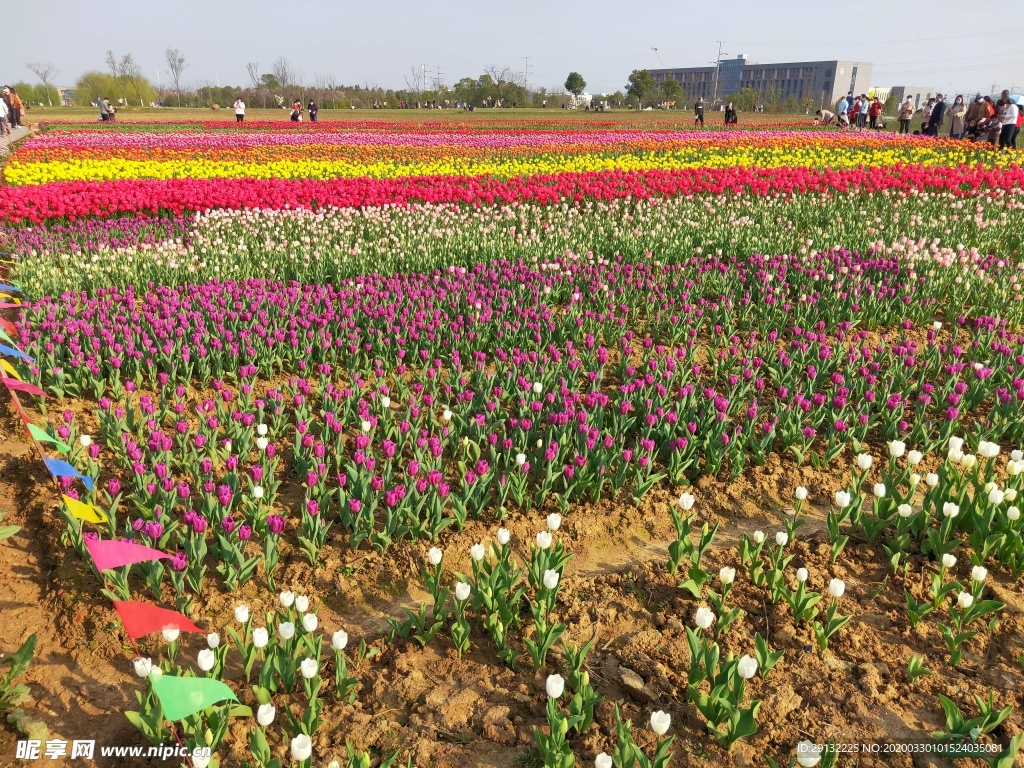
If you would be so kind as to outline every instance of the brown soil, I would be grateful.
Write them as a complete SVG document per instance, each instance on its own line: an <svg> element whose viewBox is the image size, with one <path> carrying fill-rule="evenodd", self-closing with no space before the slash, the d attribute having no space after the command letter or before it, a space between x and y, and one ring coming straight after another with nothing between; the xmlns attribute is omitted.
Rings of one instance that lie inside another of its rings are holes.
<svg viewBox="0 0 1024 768"><path fill-rule="evenodd" d="M752 654L755 630L786 654L767 679L755 678L748 686L748 698L762 699L758 734L727 754L710 738L697 711L685 701L688 652L684 626L692 625L697 602L666 571L667 543L674 538L667 488L652 491L638 509L629 500L571 509L557 535L572 553L557 608L569 641L582 644L596 632L599 638L587 661L593 683L603 698L594 727L571 741L579 765L591 766L596 753L613 748L613 702L635 723L638 744L650 744L654 737L646 728L651 710L664 709L672 715L674 766L766 766L765 754L786 763L789 751L802 739L847 743L922 740L943 724L937 694L950 696L969 717L976 713L971 695L995 691L998 702L1015 710L996 734L1002 743L1024 727L1024 691L1019 664L1024 626L1020 592L1004 573L991 573L989 590L1008 605L995 631L971 640L960 668L947 667L945 647L932 614L913 632L906 619L902 584L886 578L888 566L883 549L853 540L833 567L821 512L813 509L793 549L793 567L808 567L813 588L823 590L833 575L847 580L840 612L854 615L821 660L808 630L794 630L788 607L771 605L766 591L755 588L739 567L736 545L741 534L762 528L770 537L781 528L793 487L806 484L815 500L828 499L844 478L772 458L766 468L753 468L736 481L703 478L694 490L699 513L722 526L703 567L711 572L728 563L740 570L730 601L747 613L721 641L725 651ZM341 627L381 652L356 669L362 686L355 706L337 702L329 692L314 746L317 766L345 757L344 741L379 755L397 749L419 766L493 766L503 768L538 765L531 729L544 723L544 678L561 668L562 654L553 650L546 669L534 673L526 656L515 673L497 662L493 643L474 629L472 649L460 662L444 634L423 649L413 640L388 645L381 636L386 617L429 599L416 577L428 543L396 545L385 554L328 546L317 569L292 554L281 559L277 584L308 596L325 632ZM25 679L32 691L25 711L61 739L89 738L108 745L144 743L124 716L140 686L131 669L132 650L112 608L77 555L62 544L54 488L6 399L0 410L0 505L23 531L0 546L0 651L12 653L31 631L40 635L37 657ZM223 633L239 600L254 608L270 608L277 599L254 581L232 595L215 590L211 581L192 615L200 625ZM498 524L471 520L465 531L442 534L446 570L469 572L469 546L492 539ZM949 762L921 755L857 756L841 758L841 766L947 766ZM525 545L544 524L541 513L507 519L520 561L526 557ZM221 753L222 765L237 766L246 758L248 721L238 720ZM935 674L908 685L906 667L911 654L921 654ZM0 765L13 764L15 732L0 728ZM202 637L183 637L182 655L190 661L202 646ZM236 671L228 671L242 700L253 703ZM272 728L271 746L286 760L280 732ZM160 641L141 643L143 653L159 655Z"/></svg>

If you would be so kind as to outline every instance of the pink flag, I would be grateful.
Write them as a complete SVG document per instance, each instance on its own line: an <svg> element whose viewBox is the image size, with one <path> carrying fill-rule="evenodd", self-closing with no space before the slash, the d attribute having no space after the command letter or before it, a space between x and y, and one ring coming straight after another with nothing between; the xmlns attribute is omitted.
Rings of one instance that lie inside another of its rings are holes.
<svg viewBox="0 0 1024 768"><path fill-rule="evenodd" d="M35 385L30 383L19 381L15 379L3 377L0 380L8 389L18 391L24 392L30 395L45 397L45 394L42 389Z"/></svg>
<svg viewBox="0 0 1024 768"><path fill-rule="evenodd" d="M162 559L171 559L169 555L152 548L129 541L115 540L92 540L86 539L85 543L93 559L98 571L102 571L121 567L125 565Z"/></svg>

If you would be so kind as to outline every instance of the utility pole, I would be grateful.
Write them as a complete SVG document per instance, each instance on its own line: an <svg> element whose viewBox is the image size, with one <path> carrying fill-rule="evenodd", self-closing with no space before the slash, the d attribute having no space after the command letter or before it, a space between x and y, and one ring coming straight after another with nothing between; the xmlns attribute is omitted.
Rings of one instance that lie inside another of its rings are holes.
<svg viewBox="0 0 1024 768"><path fill-rule="evenodd" d="M437 65L435 83L435 91L440 91L443 83L443 73L441 69L441 65Z"/></svg>
<svg viewBox="0 0 1024 768"><path fill-rule="evenodd" d="M720 62L721 62L723 41L715 41L719 43L718 54L716 61L715 75L714 90L712 102L712 107L717 101L717 95L719 84Z"/></svg>
<svg viewBox="0 0 1024 768"><path fill-rule="evenodd" d="M528 82L529 76L529 58L531 58L527 56L523 58L525 62L524 77L524 89L529 92Z"/></svg>

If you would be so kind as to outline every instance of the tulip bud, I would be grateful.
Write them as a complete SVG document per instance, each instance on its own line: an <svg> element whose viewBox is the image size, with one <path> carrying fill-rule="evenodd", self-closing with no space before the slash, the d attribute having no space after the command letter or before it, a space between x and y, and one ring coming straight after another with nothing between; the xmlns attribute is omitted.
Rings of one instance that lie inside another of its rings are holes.
<svg viewBox="0 0 1024 768"><path fill-rule="evenodd" d="M257 648L262 648L268 645L269 639L269 631L265 628L258 628L253 630L252 637L253 645Z"/></svg>
<svg viewBox="0 0 1024 768"><path fill-rule="evenodd" d="M652 713L650 720L651 730L659 737L663 736L669 729L671 722L671 715L660 710Z"/></svg>
<svg viewBox="0 0 1024 768"><path fill-rule="evenodd" d="M757 672L758 668L757 660L749 655L744 655L739 661L737 665L737 670L740 676L744 679L752 679Z"/></svg>
<svg viewBox="0 0 1024 768"><path fill-rule="evenodd" d="M549 698L556 699L560 698L564 692L565 682L561 675L553 674L548 677L546 683L546 691Z"/></svg>
<svg viewBox="0 0 1024 768"><path fill-rule="evenodd" d="M724 585L733 583L735 579L736 569L726 566L720 568L719 577L720 582Z"/></svg>
<svg viewBox="0 0 1024 768"><path fill-rule="evenodd" d="M986 580L988 573L987 569L982 566L973 566L971 573L972 580L980 583Z"/></svg>
<svg viewBox="0 0 1024 768"><path fill-rule="evenodd" d="M548 549L552 543L552 534L548 531L542 531L537 534L536 539L536 545L539 549L544 550Z"/></svg>
<svg viewBox="0 0 1024 768"><path fill-rule="evenodd" d="M547 589L552 590L558 586L559 580L559 572L548 568L543 575L543 584Z"/></svg>
<svg viewBox="0 0 1024 768"><path fill-rule="evenodd" d="M198 652L197 662L198 666L203 672L207 672L211 670L215 663L215 657L214 652L210 649L204 649Z"/></svg>
<svg viewBox="0 0 1024 768"><path fill-rule="evenodd" d="M971 607L974 601L973 595L969 592L961 591L958 595L957 600L959 607L964 610Z"/></svg>
<svg viewBox="0 0 1024 768"><path fill-rule="evenodd" d="M293 605L295 600L295 596L293 592L289 591L282 591L279 596L279 600L282 607L289 608Z"/></svg>
<svg viewBox="0 0 1024 768"><path fill-rule="evenodd" d="M312 613L308 613L302 616L302 624L303 628L306 633L312 633L317 629L318 623L318 617Z"/></svg>
<svg viewBox="0 0 1024 768"><path fill-rule="evenodd" d="M348 634L343 630L338 630L332 634L332 646L335 650L342 651L347 647L348 641Z"/></svg>
<svg viewBox="0 0 1024 768"><path fill-rule="evenodd" d="M802 486L797 486L794 493L795 498L799 501L803 501L807 499L808 495L808 489Z"/></svg>
<svg viewBox="0 0 1024 768"><path fill-rule="evenodd" d="M471 587L468 583L459 581L455 587L455 599L462 602L468 599L471 593Z"/></svg>
<svg viewBox="0 0 1024 768"><path fill-rule="evenodd" d="M701 629L705 630L711 627L715 621L715 614L709 609L703 606L702 606L697 609L695 616L695 624Z"/></svg>
<svg viewBox="0 0 1024 768"><path fill-rule="evenodd" d="M267 727L273 723L276 713L276 709L272 704L268 703L260 706L257 711L257 721L261 727Z"/></svg>
<svg viewBox="0 0 1024 768"><path fill-rule="evenodd" d="M845 592L845 582L837 578L832 578L829 584L829 594L836 599L842 597Z"/></svg>
<svg viewBox="0 0 1024 768"><path fill-rule="evenodd" d="M472 546L470 552L471 556L474 561L481 562L485 555L485 549L483 545L478 543Z"/></svg>
<svg viewBox="0 0 1024 768"><path fill-rule="evenodd" d="M246 623L249 619L249 610L247 606L243 604L241 604L235 607L234 614L235 621L242 624Z"/></svg>
<svg viewBox="0 0 1024 768"><path fill-rule="evenodd" d="M504 546L509 543L510 537L510 532L505 528L500 528L497 532L496 538L500 546Z"/></svg>
<svg viewBox="0 0 1024 768"><path fill-rule="evenodd" d="M954 567L958 559L950 553L946 553L942 555L941 560L942 565L946 568L950 568Z"/></svg>

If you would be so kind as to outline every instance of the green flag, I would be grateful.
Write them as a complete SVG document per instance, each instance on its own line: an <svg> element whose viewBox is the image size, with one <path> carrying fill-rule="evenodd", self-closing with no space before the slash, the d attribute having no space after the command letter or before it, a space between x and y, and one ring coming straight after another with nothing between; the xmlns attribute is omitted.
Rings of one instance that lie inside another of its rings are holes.
<svg viewBox="0 0 1024 768"><path fill-rule="evenodd" d="M33 438L40 442L44 442L53 443L58 451L62 453L68 453L71 448L58 439L51 436L42 429L35 425L30 423L28 426L29 431Z"/></svg>
<svg viewBox="0 0 1024 768"><path fill-rule="evenodd" d="M160 701L166 720L179 721L205 709L210 706L226 699L237 701L237 697L224 682L211 678L180 677L168 675L163 675L151 678L152 686Z"/></svg>
<svg viewBox="0 0 1024 768"><path fill-rule="evenodd" d="M6 342L12 346L17 346L17 343L0 327L0 339Z"/></svg>

